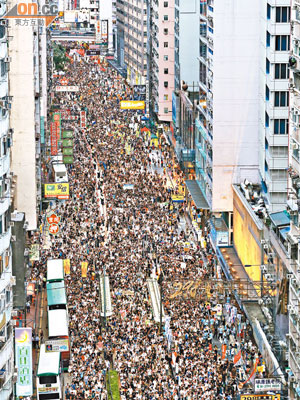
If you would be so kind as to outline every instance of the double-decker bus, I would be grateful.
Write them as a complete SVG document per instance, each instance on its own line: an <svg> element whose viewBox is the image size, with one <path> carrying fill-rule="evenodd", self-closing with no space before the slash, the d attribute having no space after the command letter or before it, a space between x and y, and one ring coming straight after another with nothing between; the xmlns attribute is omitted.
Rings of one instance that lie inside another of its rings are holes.
<svg viewBox="0 0 300 400"><path fill-rule="evenodd" d="M64 274L63 259L51 259L47 261L47 282L59 282L64 281Z"/></svg>
<svg viewBox="0 0 300 400"><path fill-rule="evenodd" d="M60 281L58 282L48 282L47 285L47 298L48 310L61 309L67 309L67 303L66 292L65 288L64 281Z"/></svg>

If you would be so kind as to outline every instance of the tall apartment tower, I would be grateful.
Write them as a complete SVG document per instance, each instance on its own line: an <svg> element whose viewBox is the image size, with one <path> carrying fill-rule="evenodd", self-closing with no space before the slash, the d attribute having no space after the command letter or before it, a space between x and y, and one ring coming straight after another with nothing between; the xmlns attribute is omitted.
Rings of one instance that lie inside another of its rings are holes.
<svg viewBox="0 0 300 400"><path fill-rule="evenodd" d="M159 122L172 122L172 93L175 88L175 17L178 21L179 15L176 16L175 4L175 0L170 0L164 1L152 0L152 20L151 35L152 45L150 78L151 82L151 92L152 108Z"/></svg>
<svg viewBox="0 0 300 400"><path fill-rule="evenodd" d="M127 67L127 80L129 84L136 85L145 84L147 75L147 5L146 1L129 0L125 2L117 0L116 5L117 27L117 54L119 64L123 67Z"/></svg>
<svg viewBox="0 0 300 400"><path fill-rule="evenodd" d="M12 134L10 127L10 96L8 82L8 73L10 64L10 60L8 56L8 30L3 19L0 25L0 130L0 276L0 376L0 400L6 400L12 398L13 386L14 354L13 329L11 318L12 317L13 299L12 286L13 282L12 273L11 240L11 223L10 217L12 204L11 199L13 195L11 185L12 179L12 175L10 171ZM0 15L4 14L6 10L6 2L2 2L0 9Z"/></svg>
<svg viewBox="0 0 300 400"><path fill-rule="evenodd" d="M291 14L291 46L289 62L290 72L290 92L289 137L290 146L289 159L289 176L290 178L287 192L288 196L288 209L291 216L291 223L289 235L289 251L291 259L291 269L289 291L289 365L291 371L289 381L289 399L298 399L300 394L299 384L300 380L300 311L299 307L300 301L300 246L299 242L300 232L300 1L293 0Z"/></svg>
<svg viewBox="0 0 300 400"><path fill-rule="evenodd" d="M288 66L290 47L290 0L268 0L266 1L261 1L261 55L260 80L260 171L270 212L280 211L286 208L287 192L288 144L289 92L289 70Z"/></svg>
<svg viewBox="0 0 300 400"><path fill-rule="evenodd" d="M259 145L258 147L259 123L258 119L259 113L260 47L260 18L261 0L207 0L207 3L200 3L199 38L200 51L199 64L199 103L196 110L195 131L195 165L196 179L212 212L230 213L233 209L233 199L232 184L240 182L246 178L254 183L259 181L258 165Z"/></svg>

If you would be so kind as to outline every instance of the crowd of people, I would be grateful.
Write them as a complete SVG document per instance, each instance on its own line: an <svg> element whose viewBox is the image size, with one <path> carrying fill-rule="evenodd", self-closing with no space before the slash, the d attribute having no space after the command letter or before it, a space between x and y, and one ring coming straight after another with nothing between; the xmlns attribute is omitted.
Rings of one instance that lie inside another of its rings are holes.
<svg viewBox="0 0 300 400"><path fill-rule="evenodd" d="M71 357L69 369L71 381L65 388L65 399L107 399L106 373L110 367L118 371L121 399L198 399L233 399L246 377L234 363L233 357L241 347L240 341L247 344L243 348L248 360L250 368L258 350L249 341L248 329L236 329L246 321L238 312L236 318L226 318L224 311L217 315L214 309L218 299L212 295L212 299L172 298L174 280L193 280L204 281L216 277L216 266L208 243L205 249L199 246L183 216L172 202L172 189L168 172L172 158L168 141L161 135L159 148L154 148L147 131L142 131L141 115L136 111L120 110L120 99L131 99L132 91L112 67L96 64L90 60L76 57L66 68L65 75L70 85L79 86L79 92L53 93L52 106L70 110L71 115L79 115L80 110L87 110L87 128L80 128L80 120L64 122L62 127L74 130L74 163L68 167L70 200L56 202L53 208L61 218L58 235L50 237L50 245L42 251L41 258L32 271L39 280L45 279L45 267L47 258L70 259L71 269L66 278L71 346ZM172 335L169 343L153 319L147 281L149 277L163 276L164 295L163 300L165 314L169 316ZM104 323L100 315L99 282L104 266L110 281L112 314ZM82 276L81 262L88 262L87 278ZM221 346L227 343L227 355L222 355ZM66 45L67 51L77 47L74 43ZM53 78L53 89L60 78Z"/></svg>

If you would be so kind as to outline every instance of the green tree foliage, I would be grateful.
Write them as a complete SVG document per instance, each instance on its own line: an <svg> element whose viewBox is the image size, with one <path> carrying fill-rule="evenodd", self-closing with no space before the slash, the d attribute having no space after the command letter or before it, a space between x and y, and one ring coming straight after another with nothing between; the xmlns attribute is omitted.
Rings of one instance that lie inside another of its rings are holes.
<svg viewBox="0 0 300 400"><path fill-rule="evenodd" d="M62 45L58 44L53 44L53 58L55 69L56 71L64 70L66 63L70 62L70 60L66 55L66 51L64 47Z"/></svg>

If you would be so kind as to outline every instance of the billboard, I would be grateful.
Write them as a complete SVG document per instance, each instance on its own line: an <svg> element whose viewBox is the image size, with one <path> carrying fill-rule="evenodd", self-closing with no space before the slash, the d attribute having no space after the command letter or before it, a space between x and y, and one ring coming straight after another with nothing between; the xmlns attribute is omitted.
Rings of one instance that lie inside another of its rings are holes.
<svg viewBox="0 0 300 400"><path fill-rule="evenodd" d="M62 133L62 138L65 139L69 139L71 138L72 140L73 136L73 131L71 130L63 130Z"/></svg>
<svg viewBox="0 0 300 400"><path fill-rule="evenodd" d="M25 396L33 396L32 366L32 328L15 328L15 355L16 365L18 372L16 386L16 397Z"/></svg>
<svg viewBox="0 0 300 400"><path fill-rule="evenodd" d="M61 116L60 112L55 112L53 115L53 121L56 125L57 140L59 140L61 137Z"/></svg>
<svg viewBox="0 0 300 400"><path fill-rule="evenodd" d="M84 111L80 111L80 125L81 129L85 129L86 127L86 112Z"/></svg>
<svg viewBox="0 0 300 400"><path fill-rule="evenodd" d="M143 101L134 101L131 100L127 101L121 101L120 104L120 108L126 110L124 109L139 110L143 110L145 107L145 102Z"/></svg>
<svg viewBox="0 0 300 400"><path fill-rule="evenodd" d="M69 199L69 183L49 183L44 185L44 197L47 198L67 199Z"/></svg>
<svg viewBox="0 0 300 400"><path fill-rule="evenodd" d="M46 351L47 352L62 352L69 351L69 340L67 339L58 339L56 340L49 340L45 341Z"/></svg>
<svg viewBox="0 0 300 400"><path fill-rule="evenodd" d="M108 20L101 20L101 44L103 45L107 45L108 43Z"/></svg>

